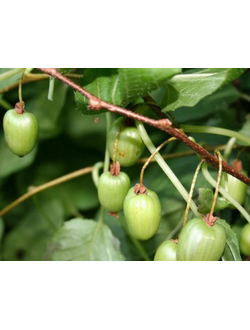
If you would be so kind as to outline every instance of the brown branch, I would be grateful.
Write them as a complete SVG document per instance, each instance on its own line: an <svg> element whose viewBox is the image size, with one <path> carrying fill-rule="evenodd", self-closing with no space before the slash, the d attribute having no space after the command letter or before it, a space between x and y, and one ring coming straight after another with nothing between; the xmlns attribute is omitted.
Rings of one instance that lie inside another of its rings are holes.
<svg viewBox="0 0 250 330"><path fill-rule="evenodd" d="M90 93L80 86L68 78L61 74L54 68L42 68L37 70L39 70L60 80L84 96L89 99L89 109L97 111L104 108L110 111L139 121L143 123L157 128L168 133L184 143L193 150L197 153L209 164L213 167L217 169L219 168L219 162L217 157L210 154L206 149L202 148L199 144L195 143L188 138L182 131L172 126L171 120L165 119L155 120L150 118L123 108L112 104L102 100ZM235 177L250 186L250 179L242 174L231 167L223 160L222 165L223 171Z"/></svg>
<svg viewBox="0 0 250 330"><path fill-rule="evenodd" d="M26 200L31 197L47 189L65 182L84 175L92 172L93 167L87 167L82 169L81 169L58 178L46 183L36 187L32 187L29 191L20 197L0 211L0 216L3 216L18 205Z"/></svg>

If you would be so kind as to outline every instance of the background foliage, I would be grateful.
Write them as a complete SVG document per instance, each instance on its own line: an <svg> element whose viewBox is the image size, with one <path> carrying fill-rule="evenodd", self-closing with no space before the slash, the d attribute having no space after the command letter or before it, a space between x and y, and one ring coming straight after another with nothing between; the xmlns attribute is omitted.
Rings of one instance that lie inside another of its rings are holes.
<svg viewBox="0 0 250 330"><path fill-rule="evenodd" d="M96 189L89 174L82 177L44 191L12 210L0 220L0 260L144 260L145 256L128 234L122 213L119 220L105 213L105 225L97 222L100 210ZM64 85L59 81L55 81L54 98L52 102L47 99L49 79L27 83L23 87L23 95L27 110L35 114L39 124L39 141L37 147L28 155L23 158L19 158L10 152L5 143L2 128L0 132L0 205L1 209L26 192L29 187L39 185L65 174L87 166L91 166L104 159L106 128L105 110L98 114L87 109L88 102L83 96ZM75 69L74 73L84 75L77 81L89 91L107 101L130 108L135 104L143 101L143 97L150 94L162 108L163 112L171 111L179 123L186 123L194 125L216 126L238 131L244 126L242 133L249 136L249 122L245 119L249 111L249 101L245 95L250 93L250 72L244 69ZM149 240L139 243L151 260L157 248L167 237L177 237L181 219L185 208L185 203L180 195L156 163L149 165L144 178L146 186L157 192L162 203L163 215L160 227L156 235ZM188 191L199 159L194 155L189 157L172 159L167 162ZM0 110L1 122L7 108L13 108L18 99L17 87L5 93L3 89L18 81L20 73L10 78L0 81ZM231 225L237 235L246 221L242 219L237 210L225 209L219 213ZM198 143L212 146L227 143L228 137L200 134L192 134ZM167 134L150 127L146 127L155 146L167 139ZM186 146L177 141L163 149L162 154L180 152L188 150ZM137 164L125 170L129 175L133 184L138 182L141 164ZM212 188L200 174L195 191L195 197L198 198L198 188ZM249 172L249 154L246 149L241 155L244 169ZM146 115L156 118L155 113L151 112ZM249 195L245 207L249 211ZM149 156L149 152L145 149L143 157ZM239 150L231 155L230 163ZM9 69L1 69L0 74L5 72ZM235 236L231 238L235 245Z"/></svg>

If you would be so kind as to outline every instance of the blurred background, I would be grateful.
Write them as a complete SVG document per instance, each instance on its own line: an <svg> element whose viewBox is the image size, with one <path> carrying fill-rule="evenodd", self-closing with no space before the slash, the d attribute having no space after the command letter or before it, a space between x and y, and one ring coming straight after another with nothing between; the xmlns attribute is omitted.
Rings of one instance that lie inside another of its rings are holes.
<svg viewBox="0 0 250 330"><path fill-rule="evenodd" d="M39 138L36 148L27 156L20 158L11 153L5 143L2 126L2 120L6 110L13 108L18 100L18 87L10 87L18 80L16 76L9 80L0 82L0 118L1 122L0 139L0 210L27 192L31 186L38 186L61 176L85 167L91 166L104 159L106 132L106 121L104 113L93 116L84 115L76 109L74 91L59 81L55 81L53 101L48 100L49 78L23 84L23 96L27 111L33 113L37 118L39 126ZM0 260L50 260L50 242L55 232L64 222L74 218L97 220L100 208L96 189L92 181L91 173L43 191L17 206L5 215L1 221L0 232ZM194 125L206 125L222 127L238 131L244 123L249 112L249 102L239 97L237 90L248 94L250 90L250 72L246 71L238 80L228 84L213 94L206 97L194 107L177 109L174 114L178 123L188 123ZM158 246L168 237L177 237L181 219L186 205L180 195L156 163L152 163L147 168L144 178L145 185L158 193L163 209L163 220L157 233L152 239L140 243L152 260ZM121 222L105 212L105 222L119 241L121 252L127 260L144 260L143 256L126 232ZM200 157L193 155L166 161L188 191ZM228 141L227 137L205 134L192 134L198 143L208 146L224 145ZM221 216L227 219L237 233L246 221L240 217L238 211L228 209L221 212ZM147 126L146 129L156 146L168 138L167 134ZM172 154L189 150L185 145L177 141L164 148L160 154ZM124 170L130 176L132 185L138 182L141 167L144 164L140 163ZM198 187L211 188L200 173L195 190L195 199L198 195ZM249 152L245 151L240 154L244 169L249 172ZM249 194L244 205L250 213ZM84 74L84 69L75 69L74 74ZM233 152L230 162L238 154L239 148ZM146 148L142 157L150 156ZM159 91L151 94L156 98ZM215 178L217 173L211 169ZM113 119L118 117L113 115Z"/></svg>

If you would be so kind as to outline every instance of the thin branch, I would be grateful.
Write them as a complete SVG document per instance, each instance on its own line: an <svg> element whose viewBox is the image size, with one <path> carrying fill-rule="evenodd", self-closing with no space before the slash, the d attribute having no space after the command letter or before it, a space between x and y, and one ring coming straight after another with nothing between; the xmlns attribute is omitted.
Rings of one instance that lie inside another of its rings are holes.
<svg viewBox="0 0 250 330"><path fill-rule="evenodd" d="M70 180L81 176L89 173L92 171L93 167L87 167L82 169L81 169L63 176L51 181L37 187L35 187L31 188L28 192L20 197L16 200L0 211L0 216L2 216L14 208L18 205L34 195L40 193L40 192L52 187L60 184Z"/></svg>
<svg viewBox="0 0 250 330"><path fill-rule="evenodd" d="M46 74L42 74L26 73L24 76L23 81L23 85L26 84L37 81L44 80L46 80L50 77ZM11 84L1 89L0 90L0 94L3 94L17 87L19 83L18 81L16 82ZM84 76L81 74L79 74L69 73L65 75L73 79L79 79Z"/></svg>
<svg viewBox="0 0 250 330"><path fill-rule="evenodd" d="M217 157L212 155L206 150L198 144L192 141L180 130L172 126L171 120L165 119L155 120L150 118L104 101L90 93L80 86L65 76L61 74L54 68L41 68L37 70L39 70L60 80L84 96L89 99L89 109L98 111L104 108L111 112L119 114L133 119L157 128L175 137L184 143L190 148L200 155L205 161L213 167L217 169L219 168L219 162ZM242 174L231 167L223 160L222 165L223 171L235 177L250 186L250 179Z"/></svg>

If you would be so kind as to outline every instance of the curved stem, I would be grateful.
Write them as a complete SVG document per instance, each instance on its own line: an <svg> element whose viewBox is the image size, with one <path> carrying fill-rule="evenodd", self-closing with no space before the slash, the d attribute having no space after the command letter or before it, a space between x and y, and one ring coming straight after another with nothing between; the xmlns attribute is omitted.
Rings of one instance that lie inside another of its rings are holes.
<svg viewBox="0 0 250 330"><path fill-rule="evenodd" d="M81 176L92 172L93 167L87 167L68 174L51 181L37 187L31 189L26 193L10 204L0 211L0 216L4 215L17 206L29 198L47 189L65 182Z"/></svg>
<svg viewBox="0 0 250 330"><path fill-rule="evenodd" d="M49 101L53 101L54 90L55 82L55 78L50 76L49 83L48 98Z"/></svg>
<svg viewBox="0 0 250 330"><path fill-rule="evenodd" d="M155 158L157 162L164 172L168 177L175 187L179 192L187 203L189 195L188 193L176 176L167 164L159 153L155 154ZM150 152L153 153L156 149L156 148L149 137L142 123L138 121L136 121L136 125L140 135L144 143L147 147ZM190 206L193 212L197 217L201 217L197 210L197 206L195 204L192 200Z"/></svg>
<svg viewBox="0 0 250 330"><path fill-rule="evenodd" d="M144 172L148 165L154 157L156 153L157 153L166 145L172 141L174 141L177 139L173 137L165 141L159 146L156 149L147 160L143 166L141 170L140 177L140 186L144 185L143 184L143 180Z"/></svg>
<svg viewBox="0 0 250 330"><path fill-rule="evenodd" d="M106 143L105 154L104 165L104 169L103 171L105 172L109 170L110 158L109 152L108 149L108 134L110 129L111 123L111 114L112 113L108 112L106 114Z"/></svg>
<svg viewBox="0 0 250 330"><path fill-rule="evenodd" d="M226 162L228 162L230 155L234 146L236 142L236 138L235 137L231 137L228 142L225 149L224 154L224 158Z"/></svg>
<svg viewBox="0 0 250 330"><path fill-rule="evenodd" d="M239 140L243 141L249 144L250 146L250 138L240 133L230 130L222 128L216 127L202 126L184 125L180 125L184 132L197 133L206 133L225 136L232 137L234 137Z"/></svg>
<svg viewBox="0 0 250 330"><path fill-rule="evenodd" d="M195 172L192 182L191 186L187 203L186 209L184 215L183 226L187 223L188 213L189 213L190 205L192 198L195 185L200 169L204 161L203 159L198 165Z"/></svg>
<svg viewBox="0 0 250 330"><path fill-rule="evenodd" d="M249 102L250 102L250 95L242 93L239 93L240 98L241 98Z"/></svg>
<svg viewBox="0 0 250 330"><path fill-rule="evenodd" d="M99 172L102 167L103 169L104 164L103 162L99 162L97 163L93 166L92 175L92 179L96 187L97 188L98 188L99 176Z"/></svg>
<svg viewBox="0 0 250 330"><path fill-rule="evenodd" d="M105 154L104 163L103 172L105 172L109 170L110 161L110 157L108 149L108 135L111 124L111 113L107 112L106 115L106 141ZM105 210L103 206L101 206L100 211L99 222L103 223L104 222L104 218Z"/></svg>
<svg viewBox="0 0 250 330"><path fill-rule="evenodd" d="M246 210L221 187L220 186L219 191L231 204L235 206L245 219L250 223L250 216ZM214 187L216 187L217 182L213 179L208 170L208 166L205 162L202 167L202 171L203 175L208 182Z"/></svg>
<svg viewBox="0 0 250 330"><path fill-rule="evenodd" d="M8 70L8 71L1 74L0 75L0 81L6 80L7 79L23 71L25 69L23 68L16 68L18 69L14 69Z"/></svg>
<svg viewBox="0 0 250 330"><path fill-rule="evenodd" d="M121 132L121 130L123 123L123 119L122 121L119 128L115 141L113 153L113 164L117 163L116 162L116 157L118 145L119 140Z"/></svg>
<svg viewBox="0 0 250 330"><path fill-rule="evenodd" d="M222 172L222 158L220 153L217 149L215 152L217 154L219 161L219 168L217 180L216 186L215 190L212 204L210 212L210 217L212 217L214 212L218 195L220 184Z"/></svg>
<svg viewBox="0 0 250 330"><path fill-rule="evenodd" d="M22 91L22 83L25 71L25 69L23 69L19 82L19 101L22 108L23 106Z"/></svg>

